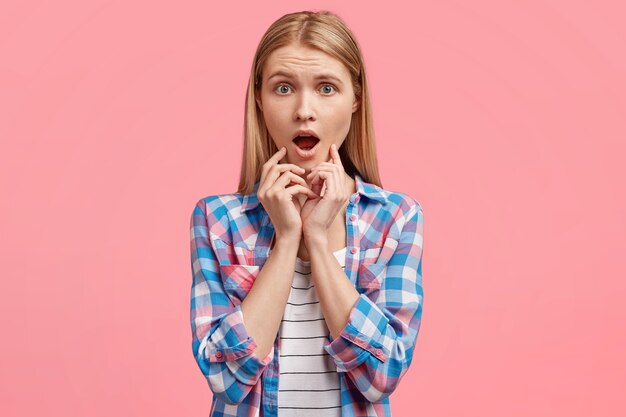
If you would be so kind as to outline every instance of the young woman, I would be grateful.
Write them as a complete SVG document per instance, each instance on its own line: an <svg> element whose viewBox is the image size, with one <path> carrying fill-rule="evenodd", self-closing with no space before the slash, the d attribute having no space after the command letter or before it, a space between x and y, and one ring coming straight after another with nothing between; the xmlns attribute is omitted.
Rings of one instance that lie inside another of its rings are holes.
<svg viewBox="0 0 626 417"><path fill-rule="evenodd" d="M192 347L195 358L213 393L210 416L391 416L389 398L410 366L421 320L423 300L422 282L423 214L420 204L407 194L382 189L378 173L365 69L357 42L342 20L330 12L289 13L273 23L264 35L254 57L246 98L243 159L238 192L209 196L198 201L191 217L191 260L193 279L191 294Z"/></svg>

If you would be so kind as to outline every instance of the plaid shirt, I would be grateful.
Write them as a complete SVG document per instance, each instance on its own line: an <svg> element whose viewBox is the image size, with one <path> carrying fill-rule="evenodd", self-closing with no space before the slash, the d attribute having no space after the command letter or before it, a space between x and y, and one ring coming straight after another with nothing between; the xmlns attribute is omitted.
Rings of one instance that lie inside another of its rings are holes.
<svg viewBox="0 0 626 417"><path fill-rule="evenodd" d="M342 416L391 416L389 398L410 366L421 321L423 298L422 275L423 231L423 211L418 201L403 193L388 191L364 181L355 173L357 192L351 196L346 209L346 228L347 244L345 274L361 295L351 309L348 323L336 340L329 335L324 342L324 350L333 358L340 379ZM274 229L269 217L256 195L259 184L257 180L252 194L244 195L238 193L209 196L198 201L191 216L190 235L192 281L190 313L193 355L213 394L210 416L277 416L279 345L279 335L265 359L255 354L257 344L246 330L240 305L253 285L256 277L268 257Z"/></svg>

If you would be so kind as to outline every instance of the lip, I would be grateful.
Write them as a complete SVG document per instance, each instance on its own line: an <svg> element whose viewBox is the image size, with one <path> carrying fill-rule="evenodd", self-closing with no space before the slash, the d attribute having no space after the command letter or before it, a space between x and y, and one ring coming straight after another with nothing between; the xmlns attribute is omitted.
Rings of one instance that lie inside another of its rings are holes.
<svg viewBox="0 0 626 417"><path fill-rule="evenodd" d="M299 130L292 136L292 140L301 135L308 135L316 137L314 138L320 139L316 132L312 130L308 129L304 130Z"/></svg>
<svg viewBox="0 0 626 417"><path fill-rule="evenodd" d="M304 160L312 159L314 157L316 150L320 147L321 143L321 140L316 143L316 145L309 150L304 150L300 148L293 142L292 143L295 149L295 151L300 158Z"/></svg>

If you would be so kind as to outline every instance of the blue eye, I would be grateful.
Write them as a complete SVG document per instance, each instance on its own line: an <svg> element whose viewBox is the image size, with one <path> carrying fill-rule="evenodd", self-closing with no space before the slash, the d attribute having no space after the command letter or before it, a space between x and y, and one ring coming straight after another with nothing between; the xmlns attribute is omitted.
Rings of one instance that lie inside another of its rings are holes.
<svg viewBox="0 0 626 417"><path fill-rule="evenodd" d="M329 84L325 84L322 88L324 93L327 94L329 94L333 92L332 90L335 90L335 87L333 85ZM328 88L332 89L330 92L328 89Z"/></svg>
<svg viewBox="0 0 626 417"><path fill-rule="evenodd" d="M281 84L277 86L279 93L284 94L288 93L289 88L290 88L289 86L284 84Z"/></svg>

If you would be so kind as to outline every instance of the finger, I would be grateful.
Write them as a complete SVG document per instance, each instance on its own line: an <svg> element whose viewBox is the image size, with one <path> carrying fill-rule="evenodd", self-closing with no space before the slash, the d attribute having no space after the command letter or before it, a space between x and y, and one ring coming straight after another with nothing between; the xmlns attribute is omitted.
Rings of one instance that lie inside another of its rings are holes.
<svg viewBox="0 0 626 417"><path fill-rule="evenodd" d="M274 183L281 174L286 171L290 171L302 174L306 171L302 168L294 164L276 164L270 168L266 175L266 179L262 182L258 192L264 191L272 187Z"/></svg>
<svg viewBox="0 0 626 417"><path fill-rule="evenodd" d="M260 180L261 183L263 183L265 178L267 175L267 173L273 165L277 164L280 159L285 155L286 155L286 147L283 147L280 149L266 161L267 162L263 164L262 172Z"/></svg>
<svg viewBox="0 0 626 417"><path fill-rule="evenodd" d="M325 183L326 187L324 193L324 197L326 197L329 193L333 194L337 192L336 185L336 181L335 176L332 172L326 171L320 171L319 174L320 177L325 180Z"/></svg>
<svg viewBox="0 0 626 417"><path fill-rule="evenodd" d="M306 182L303 178L288 170L288 171L283 172L270 188L274 188L276 187L280 188L284 188L292 182L300 184L304 186L307 186Z"/></svg>
<svg viewBox="0 0 626 417"><path fill-rule="evenodd" d="M328 196L337 200L342 200L341 196L342 194L343 188L345 185L338 174L337 170L320 170L318 173L319 177L323 179L324 181L325 188L323 193L324 197Z"/></svg>
<svg viewBox="0 0 626 417"><path fill-rule="evenodd" d="M297 175L302 175L306 171L302 168L294 164L284 163L286 164L278 164L272 167L268 173L266 182L269 182L269 187L271 187L278 177L282 175L284 172L289 171L294 173Z"/></svg>
<svg viewBox="0 0 626 417"><path fill-rule="evenodd" d="M321 196L322 194L322 190L324 181L320 177L318 172L316 172L311 181L311 188L317 195Z"/></svg>
<svg viewBox="0 0 626 417"><path fill-rule="evenodd" d="M312 169L324 167L327 167L332 168L336 166L335 164L330 161L324 161L326 162L322 162L313 168Z"/></svg>
<svg viewBox="0 0 626 417"><path fill-rule="evenodd" d="M341 173L336 165L327 165L325 166L319 166L311 169L311 172L304 177L306 177L310 178L316 174L320 172L335 173Z"/></svg>
<svg viewBox="0 0 626 417"><path fill-rule="evenodd" d="M293 196L296 194L304 194L312 198L316 198L320 196L316 194L316 193L307 187L296 184L297 185L290 186L284 189L289 195Z"/></svg>
<svg viewBox="0 0 626 417"><path fill-rule="evenodd" d="M314 185L322 182L324 181L320 178L319 173L321 171L316 171L311 173L312 177L310 178L311 184L312 185Z"/></svg>
<svg viewBox="0 0 626 417"><path fill-rule="evenodd" d="M319 172L339 172L338 167L332 164L328 164L324 165L321 164L317 166L313 168L312 168L310 173L306 175L307 180L308 179L312 178L312 176Z"/></svg>
<svg viewBox="0 0 626 417"><path fill-rule="evenodd" d="M323 185L321 193L322 197L326 197L328 194L328 184L332 175L330 172L326 171L320 171L319 174L320 178L322 179L324 184Z"/></svg>
<svg viewBox="0 0 626 417"><path fill-rule="evenodd" d="M274 163L277 163L286 153L286 148L284 145L283 147L273 154L272 157L270 157L268 161L270 161Z"/></svg>
<svg viewBox="0 0 626 417"><path fill-rule="evenodd" d="M330 183L335 183L333 173L329 171L318 171L315 176L313 182L316 186L312 187L314 191L318 192L317 187L319 187L319 194L324 197L328 194L329 190L329 185L333 191L336 189L336 186L330 186Z"/></svg>
<svg viewBox="0 0 626 417"><path fill-rule="evenodd" d="M337 165L343 169L343 164L342 166L341 160L336 144L333 143L331 146L331 154L333 163Z"/></svg>

